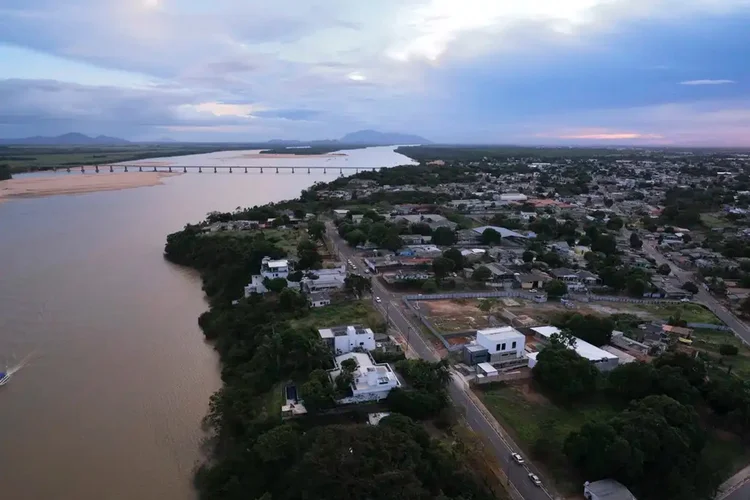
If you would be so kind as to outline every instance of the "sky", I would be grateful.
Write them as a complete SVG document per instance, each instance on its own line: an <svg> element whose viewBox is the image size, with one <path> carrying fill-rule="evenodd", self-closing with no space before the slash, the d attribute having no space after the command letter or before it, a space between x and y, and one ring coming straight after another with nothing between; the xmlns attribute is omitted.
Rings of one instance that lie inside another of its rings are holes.
<svg viewBox="0 0 750 500"><path fill-rule="evenodd" d="M273 0L3 0L0 4L0 137L8 138L76 132L122 137L130 140L255 141L274 139L331 139L361 129L417 134L439 143L510 144L750 146L750 0Z"/></svg>

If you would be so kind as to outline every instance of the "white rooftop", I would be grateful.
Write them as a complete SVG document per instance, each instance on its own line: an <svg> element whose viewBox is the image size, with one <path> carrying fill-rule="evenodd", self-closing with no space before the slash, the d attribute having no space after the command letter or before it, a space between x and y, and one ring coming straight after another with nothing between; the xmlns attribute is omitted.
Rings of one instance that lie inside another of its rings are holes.
<svg viewBox="0 0 750 500"><path fill-rule="evenodd" d="M521 332L510 326L503 326L505 327L490 328L477 331L477 335L481 335L491 341L499 341L505 339L521 337L525 337Z"/></svg>
<svg viewBox="0 0 750 500"><path fill-rule="evenodd" d="M582 357L592 361L598 361L604 359L608 359L613 360L619 357L595 346L583 340L576 338L575 351ZM533 327L531 330L546 338L547 338L556 333L560 333L560 329L552 326Z"/></svg>
<svg viewBox="0 0 750 500"><path fill-rule="evenodd" d="M267 266L270 268L287 267L288 267L288 261L287 259L283 259L281 260L272 260L267 262Z"/></svg>
<svg viewBox="0 0 750 500"><path fill-rule="evenodd" d="M477 366L486 374L490 375L491 374L496 374L499 372L498 371L494 366L489 363L485 362L481 363L480 362Z"/></svg>

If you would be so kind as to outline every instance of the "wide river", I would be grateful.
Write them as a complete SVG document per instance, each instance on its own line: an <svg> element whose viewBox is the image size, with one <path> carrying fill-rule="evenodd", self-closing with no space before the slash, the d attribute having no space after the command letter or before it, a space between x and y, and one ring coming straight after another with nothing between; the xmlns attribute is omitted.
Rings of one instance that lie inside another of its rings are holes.
<svg viewBox="0 0 750 500"><path fill-rule="evenodd" d="M198 330L197 317L207 308L198 277L192 272L167 263L162 256L166 235L204 217L206 213L292 198L316 181L332 180L339 173L302 173L190 173L165 179L165 185L116 191L9 201L0 205L0 370L7 361L31 358L0 391L0 498L11 500L179 500L195 498L191 478L204 436L199 426L210 396L220 385L217 356ZM347 157L262 160L263 165L390 166L411 163L390 146L346 151ZM215 164L258 165L259 160L238 158L238 151L160 159L175 164Z"/></svg>

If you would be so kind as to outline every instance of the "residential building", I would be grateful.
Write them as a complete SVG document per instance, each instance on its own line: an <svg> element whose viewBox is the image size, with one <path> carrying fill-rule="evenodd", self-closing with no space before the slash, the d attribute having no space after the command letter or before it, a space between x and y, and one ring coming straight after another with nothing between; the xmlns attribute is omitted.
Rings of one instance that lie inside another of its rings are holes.
<svg viewBox="0 0 750 500"><path fill-rule="evenodd" d="M504 327L485 329L477 331L476 343L488 351L490 357L490 361L495 362L507 358L521 358L524 356L525 342L525 336L514 328L509 326Z"/></svg>
<svg viewBox="0 0 750 500"><path fill-rule="evenodd" d="M596 285L600 280L598 276L586 270L574 270L566 268L558 268L550 270L550 274L557 279L562 281L569 285L574 284L586 285L589 286Z"/></svg>
<svg viewBox="0 0 750 500"><path fill-rule="evenodd" d="M495 263L490 263L485 265L489 270L492 274L491 280L495 282L502 282L515 281L516 273L499 264Z"/></svg>
<svg viewBox="0 0 750 500"><path fill-rule="evenodd" d="M307 295L309 305L314 308L323 307L331 304L331 299L329 294L325 292L314 292Z"/></svg>
<svg viewBox="0 0 750 500"><path fill-rule="evenodd" d="M637 500L635 496L623 485L617 481L610 479L606 479L593 482L586 482L584 485L584 498L588 500Z"/></svg>
<svg viewBox="0 0 750 500"><path fill-rule="evenodd" d="M345 360L352 359L358 364L353 374L353 381L351 387L351 395L338 400L337 404L347 404L371 401L378 401L386 398L393 388L400 387L401 383L388 363L375 363L369 353L357 352L352 352L334 357L335 368L329 371L330 380L335 383L336 378L342 371L341 365Z"/></svg>
<svg viewBox="0 0 750 500"><path fill-rule="evenodd" d="M514 202L524 202L529 198L525 195L520 193L504 193L499 196L499 201Z"/></svg>
<svg viewBox="0 0 750 500"><path fill-rule="evenodd" d="M423 223L428 225L433 230L434 230L440 227L447 227L452 230L456 229L457 224L438 214L425 214L419 215L415 214L413 215L398 215L394 218L394 222L398 222L404 220L411 224Z"/></svg>
<svg viewBox="0 0 750 500"><path fill-rule="evenodd" d="M489 350L481 345L471 343L473 344L465 344L463 352L463 360L466 365L471 366L490 361Z"/></svg>
<svg viewBox="0 0 750 500"><path fill-rule="evenodd" d="M481 236L486 229L492 229L499 233L503 238L510 238L525 239L532 238L536 237L536 234L532 232L528 232L524 234L502 227L496 226L483 226L471 229L477 234Z"/></svg>
<svg viewBox="0 0 750 500"><path fill-rule="evenodd" d="M347 273L345 265L341 263L338 267L330 269L321 269L309 272L301 281L301 287L303 291L307 293L322 292L322 291L329 292L341 290L345 287L345 282Z"/></svg>
<svg viewBox="0 0 750 500"><path fill-rule="evenodd" d="M291 271L290 262L286 259L273 260L267 256L262 259L260 274L251 276L251 281L244 289L244 296L247 297L254 293L258 293L262 294L268 291L263 283L265 279L272 279L281 278L286 279Z"/></svg>
<svg viewBox="0 0 750 500"><path fill-rule="evenodd" d="M356 349L361 350L370 351L375 349L376 345L373 331L369 328L364 328L358 325L352 325L350 326L340 326L318 330L321 337L336 355L350 353Z"/></svg>
<svg viewBox="0 0 750 500"><path fill-rule="evenodd" d="M522 289L528 290L535 289L539 289L543 288L544 284L552 280L547 274L536 273L533 272L529 274L516 274L515 279Z"/></svg>
<svg viewBox="0 0 750 500"><path fill-rule="evenodd" d="M572 348L582 357L590 361L601 371L610 371L619 365L619 358L615 355L597 347L583 340L576 338L575 344ZM548 341L553 334L559 334L561 330L553 326L532 327L531 329L537 337L544 341ZM529 367L533 368L536 365L538 353L532 353L528 355L529 359Z"/></svg>

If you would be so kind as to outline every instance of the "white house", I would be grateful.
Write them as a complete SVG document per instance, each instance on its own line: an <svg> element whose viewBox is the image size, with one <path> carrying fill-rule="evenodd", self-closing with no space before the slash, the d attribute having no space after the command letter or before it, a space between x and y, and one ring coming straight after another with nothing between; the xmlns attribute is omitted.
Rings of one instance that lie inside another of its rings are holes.
<svg viewBox="0 0 750 500"><path fill-rule="evenodd" d="M304 277L301 281L301 289L307 293L322 292L329 292L343 289L345 286L345 280L347 275L346 266L342 263L339 267L328 269L321 269L309 272L316 277L314 278Z"/></svg>
<svg viewBox="0 0 750 500"><path fill-rule="evenodd" d="M335 354L338 355L349 353L356 349L361 350L370 351L376 348L375 338L373 331L369 328L362 328L361 326L351 325L349 326L340 326L318 330L320 336L328 345Z"/></svg>
<svg viewBox="0 0 750 500"><path fill-rule="evenodd" d="M313 308L323 307L331 304L331 299L327 292L313 292L307 296L309 304Z"/></svg>
<svg viewBox="0 0 750 500"><path fill-rule="evenodd" d="M593 482L586 482L584 485L584 497L588 500L636 500L636 498L629 490L629 489L617 481L610 479L605 479Z"/></svg>
<svg viewBox="0 0 750 500"><path fill-rule="evenodd" d="M590 361L601 371L608 371L613 369L619 365L619 360L618 356L597 347L583 340L576 338L575 346L573 348L580 356ZM536 335L545 340L549 340L552 335L560 333L560 329L553 326L544 326L531 328ZM529 355L529 367L533 368L537 362L536 357L537 352Z"/></svg>
<svg viewBox="0 0 750 500"><path fill-rule="evenodd" d="M487 350L490 356L490 361L496 361L507 358L521 358L524 356L525 340L525 336L514 328L509 326L486 329L477 331L477 335L476 342Z"/></svg>
<svg viewBox="0 0 750 500"><path fill-rule="evenodd" d="M335 383L336 378L341 372L341 362L353 358L358 365L353 373L353 381L351 387L352 395L338 400L337 404L346 404L370 401L376 401L385 399L393 388L402 386L392 368L386 363L375 363L369 353L352 352L335 357L335 368L329 371L330 380Z"/></svg>
<svg viewBox="0 0 750 500"><path fill-rule="evenodd" d="M260 274L251 276L251 283L244 287L244 296L248 297L253 293L265 293L268 291L263 284L264 279L271 279L282 278L286 279L291 271L290 262L286 259L273 260L267 256L262 259Z"/></svg>
<svg viewBox="0 0 750 500"><path fill-rule="evenodd" d="M504 193L500 195L500 201L515 202L520 202L527 201L528 197L521 193Z"/></svg>

